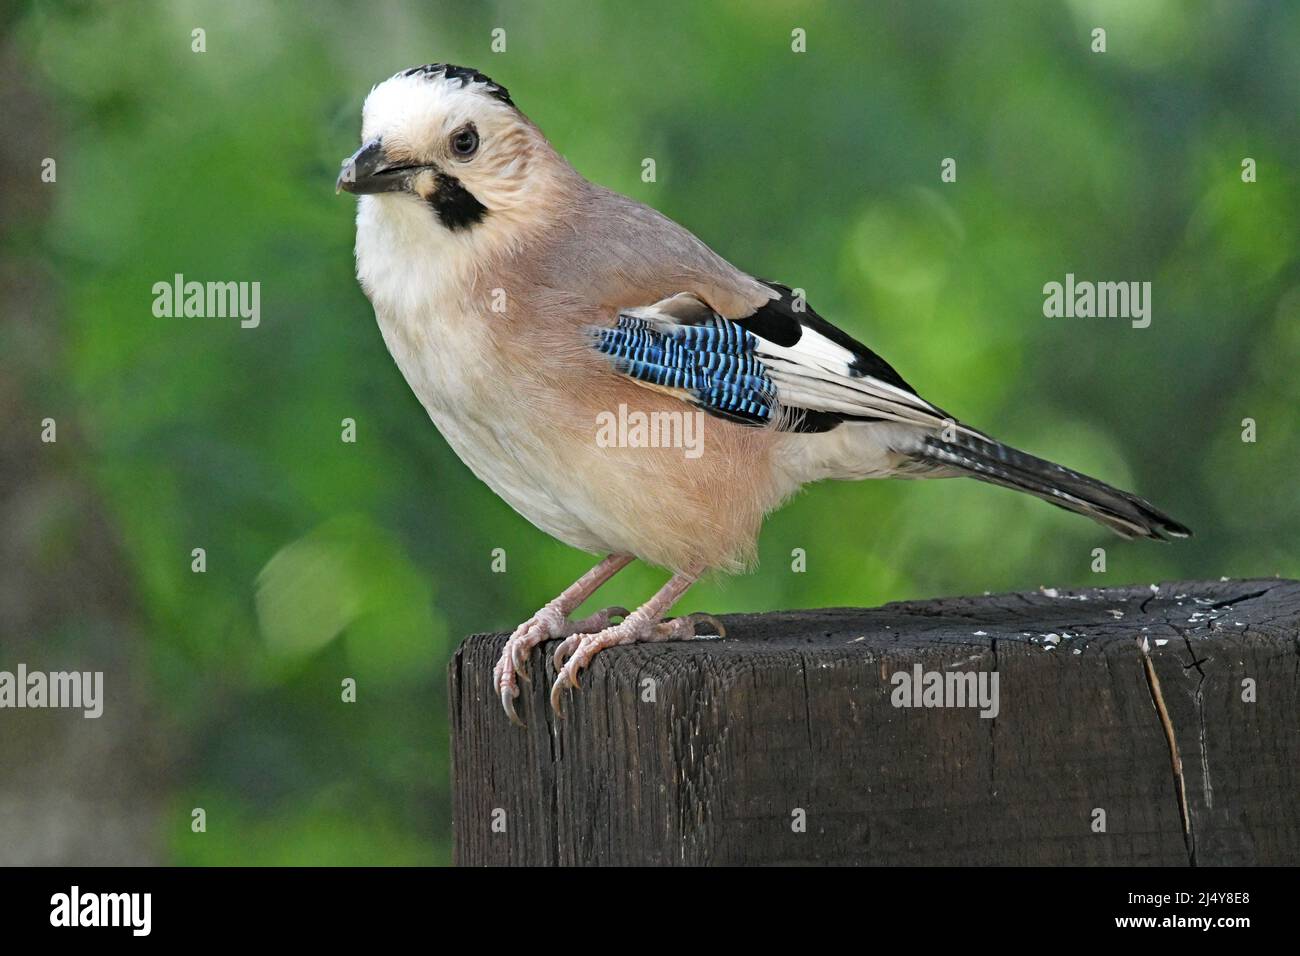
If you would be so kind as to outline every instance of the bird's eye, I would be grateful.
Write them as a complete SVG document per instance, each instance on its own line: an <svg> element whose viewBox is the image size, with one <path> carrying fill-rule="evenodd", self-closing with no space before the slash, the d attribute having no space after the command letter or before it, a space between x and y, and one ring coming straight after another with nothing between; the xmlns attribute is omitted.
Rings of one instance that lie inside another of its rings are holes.
<svg viewBox="0 0 1300 956"><path fill-rule="evenodd" d="M479 145L479 137L476 130L471 126L459 130L453 134L450 141L452 150L456 157L462 159L468 159L476 153Z"/></svg>

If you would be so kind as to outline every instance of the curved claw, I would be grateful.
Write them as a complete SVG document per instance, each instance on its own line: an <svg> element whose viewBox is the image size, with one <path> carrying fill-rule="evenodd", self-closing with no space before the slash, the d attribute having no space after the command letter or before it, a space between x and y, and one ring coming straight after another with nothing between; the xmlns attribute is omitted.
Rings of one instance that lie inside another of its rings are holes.
<svg viewBox="0 0 1300 956"><path fill-rule="evenodd" d="M566 677L562 670L560 675L553 684L550 695L550 701L552 709L559 718L564 719L564 714L561 705L561 696L566 683Z"/></svg>
<svg viewBox="0 0 1300 956"><path fill-rule="evenodd" d="M712 615L704 612L696 612L687 616L692 623L707 623L711 625L718 637L724 638L727 636L726 629L719 619Z"/></svg>
<svg viewBox="0 0 1300 956"><path fill-rule="evenodd" d="M577 646L581 639L580 635L575 634L563 640L556 649L553 655L553 662L556 670L562 672L568 657Z"/></svg>
<svg viewBox="0 0 1300 956"><path fill-rule="evenodd" d="M503 686L501 690L501 702L506 713L511 722L523 729L527 725L517 716L515 708L514 699L515 695L509 686Z"/></svg>

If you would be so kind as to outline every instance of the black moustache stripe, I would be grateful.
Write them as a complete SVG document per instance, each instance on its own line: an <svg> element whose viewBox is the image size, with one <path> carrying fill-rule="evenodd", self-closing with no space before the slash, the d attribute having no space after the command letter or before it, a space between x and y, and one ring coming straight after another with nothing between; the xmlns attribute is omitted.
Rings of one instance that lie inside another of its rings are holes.
<svg viewBox="0 0 1300 956"><path fill-rule="evenodd" d="M470 193L457 178L441 172L436 175L436 189L428 201L445 227L452 231L469 228L483 219L488 209Z"/></svg>

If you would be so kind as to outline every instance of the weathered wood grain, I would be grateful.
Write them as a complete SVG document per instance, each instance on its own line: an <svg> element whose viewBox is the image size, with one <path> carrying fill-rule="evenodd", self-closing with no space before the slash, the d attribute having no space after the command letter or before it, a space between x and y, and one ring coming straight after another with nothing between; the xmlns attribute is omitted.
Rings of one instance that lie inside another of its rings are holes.
<svg viewBox="0 0 1300 956"><path fill-rule="evenodd" d="M574 864L968 864L1300 864L1300 582L1269 579L999 595L899 603L883 607L727 616L727 639L617 647L598 655L558 721L546 703L553 672L548 651L531 658L533 678L518 702L527 730L509 724L491 690L491 672L506 636L481 634L465 640L450 664L456 861L462 865ZM898 708L891 677L919 663L925 671L996 671L1000 710L995 718L981 718L975 708ZM1254 702L1243 701L1246 680L1254 681ZM794 824L799 810L807 816L803 833Z"/></svg>

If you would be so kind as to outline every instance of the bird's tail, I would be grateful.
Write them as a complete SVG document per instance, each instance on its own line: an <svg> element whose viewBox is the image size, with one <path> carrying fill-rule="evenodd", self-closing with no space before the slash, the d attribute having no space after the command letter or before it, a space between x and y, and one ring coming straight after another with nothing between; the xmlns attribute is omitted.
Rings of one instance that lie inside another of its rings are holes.
<svg viewBox="0 0 1300 956"><path fill-rule="evenodd" d="M1028 493L1064 509L1092 518L1127 538L1142 537L1162 540L1166 537L1189 537L1191 531L1141 498L1080 473L970 432L962 431L949 440L933 435L926 435L912 457L927 465L942 466L944 470Z"/></svg>

